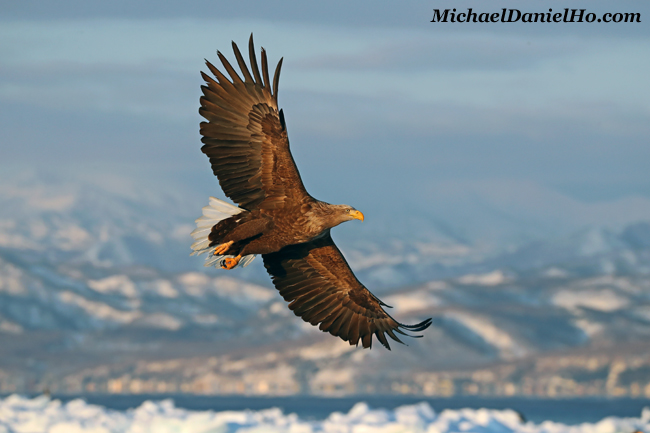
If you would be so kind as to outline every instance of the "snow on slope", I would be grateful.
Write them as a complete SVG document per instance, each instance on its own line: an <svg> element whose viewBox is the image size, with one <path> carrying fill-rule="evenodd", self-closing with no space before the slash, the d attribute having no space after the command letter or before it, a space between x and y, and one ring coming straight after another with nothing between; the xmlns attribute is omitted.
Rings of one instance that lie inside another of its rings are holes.
<svg viewBox="0 0 650 433"><path fill-rule="evenodd" d="M485 343L496 349L503 359L511 359L520 358L528 354L525 348L516 341L511 334L497 327L489 318L478 315L460 311L450 311L443 314L447 320L456 322L456 326L460 327L463 332L470 333L472 337L479 338Z"/></svg>
<svg viewBox="0 0 650 433"><path fill-rule="evenodd" d="M0 332L19 333L23 330L46 329L65 329L90 330L113 329L125 326L135 326L139 328L177 330L198 325L203 328L213 326L219 320L224 324L232 321L239 323L256 314L259 308L275 298L280 299L275 290L228 276L212 277L202 273L192 272L169 274L150 269L143 273L127 269L109 269L84 265L67 264L58 266L41 263L32 264L10 254L0 252Z"/></svg>
<svg viewBox="0 0 650 433"><path fill-rule="evenodd" d="M330 432L344 433L361 432L385 433L394 432L412 432L445 433L450 432L493 433L605 433L645 431L650 427L650 410L645 409L640 418L606 418L597 423L572 426L547 421L538 425L530 422L524 423L515 411L479 409L445 410L439 413L434 412L427 403L399 407L394 410L373 410L364 403L358 403L346 414L335 412L323 421L304 421L294 414L285 415L278 409L215 412L211 411L193 411L176 408L171 400L155 402L147 401L136 409L122 412L88 404L81 400L74 400L64 404L57 400L51 400L44 396L31 399L13 395L0 401L0 433L17 432L78 433L108 433L149 432L164 433L181 432L185 433L230 432L299 432L303 433Z"/></svg>

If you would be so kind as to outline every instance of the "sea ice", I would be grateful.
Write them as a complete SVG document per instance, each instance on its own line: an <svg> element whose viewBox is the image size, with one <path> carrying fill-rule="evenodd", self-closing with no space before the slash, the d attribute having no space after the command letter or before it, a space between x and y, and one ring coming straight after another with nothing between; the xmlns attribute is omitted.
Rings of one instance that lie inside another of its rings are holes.
<svg viewBox="0 0 650 433"><path fill-rule="evenodd" d="M515 411L479 409L445 410L437 414L427 403L399 407L394 410L372 409L365 403L358 403L346 414L334 411L327 419L320 421L304 421L294 414L285 415L278 409L215 412L211 411L195 411L177 408L171 400L155 401L146 401L137 408L124 411L111 410L76 399L65 404L44 396L31 398L13 395L0 400L0 433L232 433L236 432L339 433L449 433L629 433L636 431L650 431L650 409L645 409L639 418L606 418L597 423L585 423L573 426L548 421L538 424L523 421Z"/></svg>

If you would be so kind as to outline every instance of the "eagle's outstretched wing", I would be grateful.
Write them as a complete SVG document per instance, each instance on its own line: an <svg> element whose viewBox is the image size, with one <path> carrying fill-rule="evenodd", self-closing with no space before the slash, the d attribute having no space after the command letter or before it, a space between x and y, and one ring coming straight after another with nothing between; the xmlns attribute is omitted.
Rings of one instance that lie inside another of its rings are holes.
<svg viewBox="0 0 650 433"><path fill-rule="evenodd" d="M382 307L383 303L362 285L357 279L339 250L334 243L328 231L325 235L311 242L289 246L277 252L263 255L264 264L276 287L285 300L290 302L289 307L295 314L313 325L320 324L319 328L354 345L361 341L364 348L371 348L373 333L385 347L390 349L385 333L396 341L401 342L395 333L412 336L403 331L417 332L426 329L431 323L431 318L414 325L405 325L398 322L385 312Z"/></svg>
<svg viewBox="0 0 650 433"><path fill-rule="evenodd" d="M210 158L213 171L217 177L225 194L244 209L272 209L284 206L286 200L297 202L308 194L305 189L290 151L283 111L278 111L277 101L281 59L276 68L271 89L266 52L262 48L261 57L262 75L258 68L251 34L249 42L249 53L252 76L236 44L232 43L235 55L243 76L243 80L221 53L217 53L230 80L208 61L205 62L217 81L202 72L206 85L202 86L203 95L200 99L201 106L199 112L208 122L201 122L200 131L204 145L201 150Z"/></svg>

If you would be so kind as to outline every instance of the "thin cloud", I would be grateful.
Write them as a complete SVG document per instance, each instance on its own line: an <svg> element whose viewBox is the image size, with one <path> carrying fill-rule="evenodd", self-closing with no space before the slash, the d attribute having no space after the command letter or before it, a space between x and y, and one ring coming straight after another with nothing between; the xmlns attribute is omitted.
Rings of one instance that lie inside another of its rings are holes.
<svg viewBox="0 0 650 433"><path fill-rule="evenodd" d="M372 70L376 69L403 72L440 70L441 71L484 71L517 70L534 67L551 59L580 55L589 46L588 42L579 38L540 37L526 38L505 35L452 33L441 37L428 37L422 32L417 34L394 36L390 39L377 41L352 53L324 55L317 54L312 57L295 62L298 67L321 70Z"/></svg>
<svg viewBox="0 0 650 433"><path fill-rule="evenodd" d="M477 179L501 174L514 179L568 183L616 180L622 184L637 186L648 174L642 163L650 159L646 144L650 135L650 89L645 84L650 66L650 43L642 37L608 38L577 35L559 37L534 33L515 36L482 32L438 31L428 27L394 28L334 26L292 22L279 26L269 21L234 21L199 19L97 19L89 20L21 21L0 25L0 38L13 43L0 45L0 106L6 114L0 121L3 137L0 146L5 164L40 158L41 165L88 164L99 160L121 166L133 161L149 166L181 165L189 171L206 169L198 136L198 101L204 57L216 61L216 47L232 59L230 39L244 46L254 30L257 47L266 46L271 63L285 56L279 103L285 109L292 147L308 182L322 186L324 198L353 180L366 187L416 197L411 185L462 177ZM340 181L331 179L331 167L338 168Z"/></svg>

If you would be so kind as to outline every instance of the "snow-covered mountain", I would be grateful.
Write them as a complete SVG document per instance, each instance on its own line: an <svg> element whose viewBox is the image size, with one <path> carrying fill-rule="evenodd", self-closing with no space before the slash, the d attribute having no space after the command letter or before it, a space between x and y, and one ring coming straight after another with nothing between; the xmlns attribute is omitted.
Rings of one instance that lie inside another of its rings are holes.
<svg viewBox="0 0 650 433"><path fill-rule="evenodd" d="M203 268L201 258L189 257L192 225L207 197L203 194L156 182L146 186L124 179L81 182L59 177L26 176L0 184L0 391L31 390L46 387L67 392L135 389L195 392L194 386L210 392L244 392L262 379L268 392L396 392L390 381L376 385L376 377L389 377L402 384L413 375L452 368L474 369L497 363L517 363L545 354L626 343L635 344L650 339L650 223L641 221L617 227L589 225L566 236L533 238L498 248L483 242L480 236L460 240L442 228L452 224L422 219L400 226L400 236L373 233L387 221L369 227L344 225L334 235L361 281L395 308L390 312L406 324L432 316L435 320L423 339L406 341L410 345L394 352L355 350L296 318L270 284L259 259L243 271L231 272ZM347 389L352 376L356 387Z"/></svg>

